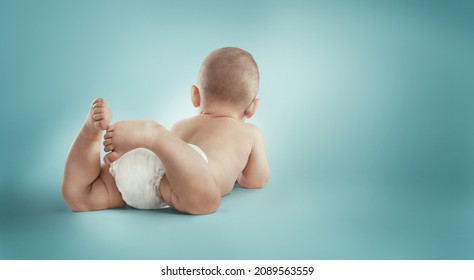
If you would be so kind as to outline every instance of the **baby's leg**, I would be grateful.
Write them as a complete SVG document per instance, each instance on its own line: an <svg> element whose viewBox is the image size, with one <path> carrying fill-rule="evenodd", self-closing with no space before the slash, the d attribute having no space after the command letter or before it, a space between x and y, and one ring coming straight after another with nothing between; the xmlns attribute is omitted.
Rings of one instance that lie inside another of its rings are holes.
<svg viewBox="0 0 474 280"><path fill-rule="evenodd" d="M160 158L165 168L166 172L164 177L160 185L160 194L172 207L182 212L193 214L209 214L216 211L221 201L221 193L220 189L216 184L208 164L205 161L193 148L172 133L161 127L161 134L152 149Z"/></svg>
<svg viewBox="0 0 474 280"><path fill-rule="evenodd" d="M146 121L129 121L117 123L111 126L105 136L105 152L113 151L106 156L105 161L110 163L118 158L124 153L132 149L139 147L143 147L152 151L159 157L163 164L166 171L165 176L160 185L160 192L164 200L174 208L182 212L194 214L207 214L216 211L220 203L221 197L221 193L215 182L208 165L201 156L191 147L181 139L157 123Z"/></svg>
<svg viewBox="0 0 474 280"><path fill-rule="evenodd" d="M66 160L64 176L62 187L62 193L65 200L69 207L74 211L87 211L122 206L124 203L106 166L101 167L100 158L100 151L102 131L108 128L112 115L110 110L105 104L103 99L98 98L94 100L89 112L86 120L78 135L73 143Z"/></svg>

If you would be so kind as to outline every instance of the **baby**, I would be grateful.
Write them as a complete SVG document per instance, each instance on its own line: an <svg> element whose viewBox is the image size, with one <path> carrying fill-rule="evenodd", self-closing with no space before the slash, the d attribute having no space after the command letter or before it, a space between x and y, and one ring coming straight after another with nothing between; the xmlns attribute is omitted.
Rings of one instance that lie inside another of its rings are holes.
<svg viewBox="0 0 474 280"><path fill-rule="evenodd" d="M120 207L126 204L141 209L156 209L171 207L182 212L192 214L207 214L215 212L220 205L221 197L230 193L236 181L242 186L248 188L261 188L266 184L270 172L265 153L263 137L257 127L244 121L254 115L260 102L256 97L259 83L259 74L257 64L249 53L241 49L228 47L216 50L206 57L200 69L197 85L191 86L191 102L198 109L199 115L177 122L169 131L154 121L122 121L109 126L113 114L101 97L94 100L84 124L72 145L66 160L62 191L63 198L72 211L87 211ZM104 151L109 153L104 157L104 163L101 167L100 150L104 130Z"/></svg>

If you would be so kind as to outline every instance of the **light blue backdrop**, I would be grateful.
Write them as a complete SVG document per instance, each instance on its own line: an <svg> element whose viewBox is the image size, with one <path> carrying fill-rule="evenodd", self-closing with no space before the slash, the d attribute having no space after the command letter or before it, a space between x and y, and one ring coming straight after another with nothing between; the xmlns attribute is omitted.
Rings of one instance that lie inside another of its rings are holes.
<svg viewBox="0 0 474 280"><path fill-rule="evenodd" d="M0 259L84 259L474 259L474 35L473 1L276 1L0 1L0 125ZM153 119L169 127L174 121L196 113L189 100L189 89L195 79L201 62L210 51L223 46L239 46L253 54L261 70L260 98L264 101L252 122L260 127L265 137L273 176L265 189L253 191L239 188L225 198L219 211L210 216L189 216L170 211L140 211L127 208L87 213L71 213L61 200L60 187L65 157L94 97L104 97L113 110L115 121L127 119Z"/></svg>

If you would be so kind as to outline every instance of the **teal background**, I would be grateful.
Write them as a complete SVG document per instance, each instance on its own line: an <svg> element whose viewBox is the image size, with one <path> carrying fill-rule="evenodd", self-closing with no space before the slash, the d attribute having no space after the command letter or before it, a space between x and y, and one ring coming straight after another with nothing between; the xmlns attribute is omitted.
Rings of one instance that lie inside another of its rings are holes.
<svg viewBox="0 0 474 280"><path fill-rule="evenodd" d="M0 1L0 159L0 259L474 259L474 51L474 6L472 1L96 1ZM83 213L71 213L62 201L60 190L64 162L70 145L83 122L92 99L98 96L105 98L114 112L114 121L129 119L153 119L169 127L176 120L196 114L189 99L189 89L194 82L201 62L210 51L223 46L238 46L252 53L260 67L262 104L252 122L260 127L265 137L272 174L267 187L261 190L246 190L237 186L232 194L226 197L217 213L206 216L190 216L171 211L142 211L129 208Z"/></svg>

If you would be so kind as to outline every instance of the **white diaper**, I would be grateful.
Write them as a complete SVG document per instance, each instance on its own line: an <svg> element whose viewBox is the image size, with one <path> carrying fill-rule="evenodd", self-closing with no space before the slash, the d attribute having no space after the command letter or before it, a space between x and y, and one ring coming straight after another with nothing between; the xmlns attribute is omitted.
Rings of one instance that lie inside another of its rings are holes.
<svg viewBox="0 0 474 280"><path fill-rule="evenodd" d="M121 192L123 200L129 205L135 208L144 209L160 209L170 207L160 196L159 187L162 179L165 173L164 167L160 159L156 154L149 150L144 148L138 148L128 152L111 164L109 171L115 179L118 190ZM188 144L193 148L208 162L207 157L201 149L193 144Z"/></svg>

